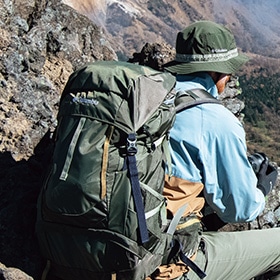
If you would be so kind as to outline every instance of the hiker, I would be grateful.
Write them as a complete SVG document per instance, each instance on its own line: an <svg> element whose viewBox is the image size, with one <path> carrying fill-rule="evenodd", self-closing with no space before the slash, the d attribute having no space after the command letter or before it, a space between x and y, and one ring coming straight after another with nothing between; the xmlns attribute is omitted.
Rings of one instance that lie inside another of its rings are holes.
<svg viewBox="0 0 280 280"><path fill-rule="evenodd" d="M181 221L177 229L178 240L184 245L184 238L191 238L186 225L197 225L196 230L197 242L193 242L193 248L186 248L186 254L207 274L204 279L217 280L251 279L269 272L269 279L280 279L280 228L244 231L237 232L203 231L200 222L202 209L206 203L215 214L225 223L236 223L253 221L263 211L266 197L276 180L277 172L274 168L271 174L267 174L267 168L271 167L266 156L262 153L258 154L262 159L259 172L255 174L253 167L248 158L246 146L245 133L241 123L229 110L219 104L211 103L206 103L178 112L174 125L170 132L170 143L172 166L171 175L167 176L164 194L167 199L169 218L183 205L187 205L184 215L186 220ZM232 74L236 72L248 59L245 55L238 52L233 34L230 30L223 26L209 21L199 21L192 24L177 34L176 47L176 56L174 60L164 65L165 70L176 76L176 90L178 94L185 91L199 88L205 90L215 98L223 91ZM174 279L171 275L173 270L167 266L168 273L162 268L157 279ZM175 279L199 279L196 273L191 270ZM168 274L168 278L160 277Z"/></svg>

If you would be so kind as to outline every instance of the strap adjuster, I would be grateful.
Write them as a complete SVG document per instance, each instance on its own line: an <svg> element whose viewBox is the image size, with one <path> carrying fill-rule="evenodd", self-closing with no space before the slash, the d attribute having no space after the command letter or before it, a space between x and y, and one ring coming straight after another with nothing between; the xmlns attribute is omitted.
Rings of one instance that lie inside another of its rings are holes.
<svg viewBox="0 0 280 280"><path fill-rule="evenodd" d="M137 153L137 149L136 140L135 134L129 134L127 138L127 154L130 155L135 155Z"/></svg>

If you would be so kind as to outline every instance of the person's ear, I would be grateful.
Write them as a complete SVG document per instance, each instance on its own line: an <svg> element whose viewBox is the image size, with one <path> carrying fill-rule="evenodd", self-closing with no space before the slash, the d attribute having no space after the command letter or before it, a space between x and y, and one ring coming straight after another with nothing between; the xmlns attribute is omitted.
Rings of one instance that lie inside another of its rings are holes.
<svg viewBox="0 0 280 280"><path fill-rule="evenodd" d="M230 79L230 76L232 75L226 74L220 74L215 84L216 84L216 85L218 92L218 93L222 93L224 90L226 85Z"/></svg>

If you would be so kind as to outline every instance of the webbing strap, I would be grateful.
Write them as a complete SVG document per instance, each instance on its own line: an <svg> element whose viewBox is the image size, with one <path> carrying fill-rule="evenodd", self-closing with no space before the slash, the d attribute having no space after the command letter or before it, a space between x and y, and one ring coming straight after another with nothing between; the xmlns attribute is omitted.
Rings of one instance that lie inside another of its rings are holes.
<svg viewBox="0 0 280 280"><path fill-rule="evenodd" d="M68 177L69 172L73 158L75 149L77 145L79 138L80 135L82 131L86 121L86 119L85 117L81 117L75 131L70 144L69 145L65 161L61 174L59 178L61 180L66 181Z"/></svg>
<svg viewBox="0 0 280 280"><path fill-rule="evenodd" d="M47 262L41 277L41 280L46 280L47 278L47 276L50 270L51 264L50 260L47 260Z"/></svg>
<svg viewBox="0 0 280 280"><path fill-rule="evenodd" d="M132 189L132 193L136 210L138 222L138 225L140 233L140 237L142 244L148 241L149 237L146 222L144 208L141 191L138 175L138 171L136 163L136 158L135 154L137 153L136 142L136 138L135 134L129 134L128 137L128 144L127 148L128 156L127 154L128 166L128 170L130 178Z"/></svg>
<svg viewBox="0 0 280 280"><path fill-rule="evenodd" d="M199 105L207 103L211 103L220 104L222 105L221 101L215 98L209 93L206 90L198 88L199 89L194 89L190 90L182 91L177 92L175 101L176 113L180 112L183 110Z"/></svg>
<svg viewBox="0 0 280 280"><path fill-rule="evenodd" d="M167 233L173 235L178 225L180 220L184 213L187 208L187 204L185 204L181 206L177 211L172 219L168 228Z"/></svg>
<svg viewBox="0 0 280 280"><path fill-rule="evenodd" d="M175 243L179 252L180 259L198 275L200 279L202 279L207 276L206 275L196 264L183 253L182 244L178 242L176 243ZM170 223L167 233L168 233L173 235L178 226L180 218L182 217L187 207L187 204L184 204L178 209ZM198 220L196 219L195 221L197 222Z"/></svg>
<svg viewBox="0 0 280 280"><path fill-rule="evenodd" d="M113 126L109 126L106 132L106 137L103 148L102 166L101 173L101 199L104 199L106 195L106 189L107 191L106 182L106 175L108 162L109 148L110 141L113 133L114 128Z"/></svg>
<svg viewBox="0 0 280 280"><path fill-rule="evenodd" d="M182 250L180 250L180 259L189 267L197 274L200 279L202 279L206 277L206 276L205 272L200 269L195 263L184 254Z"/></svg>
<svg viewBox="0 0 280 280"><path fill-rule="evenodd" d="M170 178L171 177L172 167L172 163L171 156L169 148L168 141L164 141L162 147L163 147L163 151L166 157L166 166L167 174Z"/></svg>

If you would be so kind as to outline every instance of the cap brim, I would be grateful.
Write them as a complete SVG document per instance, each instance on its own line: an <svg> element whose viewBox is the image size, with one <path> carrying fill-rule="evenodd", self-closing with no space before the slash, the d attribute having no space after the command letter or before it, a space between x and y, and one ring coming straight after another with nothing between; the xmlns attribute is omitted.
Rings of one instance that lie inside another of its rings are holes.
<svg viewBox="0 0 280 280"><path fill-rule="evenodd" d="M176 60L169 62L164 65L163 64L164 70L165 70L172 73L173 74L188 74L198 72L208 71L212 71L227 74L232 74L234 73L241 68L243 64L247 62L249 59L249 57L243 54L239 54L238 56L230 59L226 61L216 62L191 62L185 63L176 61Z"/></svg>

